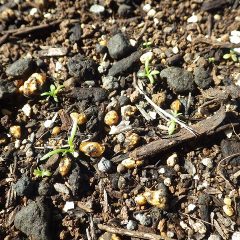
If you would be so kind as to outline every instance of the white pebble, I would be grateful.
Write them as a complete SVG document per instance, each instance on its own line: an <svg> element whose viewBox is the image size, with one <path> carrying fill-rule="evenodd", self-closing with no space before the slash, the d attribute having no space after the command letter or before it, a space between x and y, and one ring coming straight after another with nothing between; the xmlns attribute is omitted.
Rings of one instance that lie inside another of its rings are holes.
<svg viewBox="0 0 240 240"><path fill-rule="evenodd" d="M21 143L19 139L18 138L15 142L15 147L16 149L20 148Z"/></svg>
<svg viewBox="0 0 240 240"><path fill-rule="evenodd" d="M38 14L38 9L36 8L32 8L29 13L29 15L34 16L37 12Z"/></svg>
<svg viewBox="0 0 240 240"><path fill-rule="evenodd" d="M25 104L22 108L23 113L28 117L32 116L31 115L31 106L29 104Z"/></svg>
<svg viewBox="0 0 240 240"><path fill-rule="evenodd" d="M144 63L147 61L145 60L149 60L150 61L153 57L153 52L149 51L151 52L147 52L143 54L140 58L141 63L145 64Z"/></svg>
<svg viewBox="0 0 240 240"><path fill-rule="evenodd" d="M145 4L143 7L143 11L148 12L150 11L151 7L151 5L149 4Z"/></svg>
<svg viewBox="0 0 240 240"><path fill-rule="evenodd" d="M63 211L66 212L69 210L74 209L74 202L72 201L67 201L64 206Z"/></svg>
<svg viewBox="0 0 240 240"><path fill-rule="evenodd" d="M54 117L50 120L46 120L44 123L44 127L47 128L52 128L57 117L58 113L55 113Z"/></svg>
<svg viewBox="0 0 240 240"><path fill-rule="evenodd" d="M134 47L136 45L137 41L133 39L130 39L129 41L132 46Z"/></svg>
<svg viewBox="0 0 240 240"><path fill-rule="evenodd" d="M176 153L174 153L169 157L168 157L167 161L167 165L170 167L174 167L177 161L178 157Z"/></svg>
<svg viewBox="0 0 240 240"><path fill-rule="evenodd" d="M180 226L184 229L187 229L188 227L188 226L185 222L181 221L180 220L180 224L179 222Z"/></svg>
<svg viewBox="0 0 240 240"><path fill-rule="evenodd" d="M188 212L192 212L196 207L196 205L191 203L191 204L188 205Z"/></svg>
<svg viewBox="0 0 240 240"><path fill-rule="evenodd" d="M198 16L193 14L192 16L187 19L187 22L190 23L197 23L198 21Z"/></svg>
<svg viewBox="0 0 240 240"><path fill-rule="evenodd" d="M231 239L234 240L239 240L240 238L240 231L235 231L237 232L234 232Z"/></svg>
<svg viewBox="0 0 240 240"><path fill-rule="evenodd" d="M209 240L221 240L221 237L219 235L215 234L211 234L208 239Z"/></svg>
<svg viewBox="0 0 240 240"><path fill-rule="evenodd" d="M232 129L228 129L224 131L224 132L227 137L227 138L231 138L233 133L233 130Z"/></svg>
<svg viewBox="0 0 240 240"><path fill-rule="evenodd" d="M231 36L229 38L231 43L237 44L240 43L240 31L237 31L235 30L231 32Z"/></svg>
<svg viewBox="0 0 240 240"><path fill-rule="evenodd" d="M147 15L149 16L147 17L154 17L156 14L156 10L154 9L150 9L152 10L148 11Z"/></svg>
<svg viewBox="0 0 240 240"><path fill-rule="evenodd" d="M170 231L167 231L167 237L171 239L174 237L174 232Z"/></svg>
<svg viewBox="0 0 240 240"><path fill-rule="evenodd" d="M201 162L203 165L209 168L212 168L213 166L212 159L210 158L203 158Z"/></svg>
<svg viewBox="0 0 240 240"><path fill-rule="evenodd" d="M164 174L165 172L165 168L160 168L158 172L161 174Z"/></svg>
<svg viewBox="0 0 240 240"><path fill-rule="evenodd" d="M63 67L63 65L59 62L57 60L55 67L56 72L61 71Z"/></svg>
<svg viewBox="0 0 240 240"><path fill-rule="evenodd" d="M169 178L165 178L164 180L164 184L169 187L170 185L171 187L171 179Z"/></svg>
<svg viewBox="0 0 240 240"><path fill-rule="evenodd" d="M96 4L92 5L90 8L90 12L97 14L103 13L105 10L104 6Z"/></svg>
<svg viewBox="0 0 240 240"><path fill-rule="evenodd" d="M177 46L176 46L172 48L172 52L175 54L179 53L179 50Z"/></svg>
<svg viewBox="0 0 240 240"><path fill-rule="evenodd" d="M188 40L186 41L192 42L192 38L191 34L189 34L186 39Z"/></svg>
<svg viewBox="0 0 240 240"><path fill-rule="evenodd" d="M207 233L206 232L207 230L205 225L201 222L196 222L193 226L195 231L200 233L201 234Z"/></svg>

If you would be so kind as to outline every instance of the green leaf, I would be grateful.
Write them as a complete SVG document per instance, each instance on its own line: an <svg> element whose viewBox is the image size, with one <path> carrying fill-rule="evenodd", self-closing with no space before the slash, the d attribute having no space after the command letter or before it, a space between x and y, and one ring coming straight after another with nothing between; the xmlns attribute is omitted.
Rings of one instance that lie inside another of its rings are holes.
<svg viewBox="0 0 240 240"><path fill-rule="evenodd" d="M46 96L51 94L49 92L45 92L40 95L42 96Z"/></svg>
<svg viewBox="0 0 240 240"><path fill-rule="evenodd" d="M154 84L155 81L152 75L150 74L149 73L148 78L151 84Z"/></svg>
<svg viewBox="0 0 240 240"><path fill-rule="evenodd" d="M224 56L223 54L223 59L229 59L231 56L231 54L225 54Z"/></svg>
<svg viewBox="0 0 240 240"><path fill-rule="evenodd" d="M168 127L168 134L171 135L173 134L176 129L176 122L174 121L170 121Z"/></svg>
<svg viewBox="0 0 240 240"><path fill-rule="evenodd" d="M232 54L231 57L234 62L237 62L238 60L237 56L234 54Z"/></svg>
<svg viewBox="0 0 240 240"><path fill-rule="evenodd" d="M56 86L52 84L51 83L50 88L51 93L54 93L55 89L56 91Z"/></svg>
<svg viewBox="0 0 240 240"><path fill-rule="evenodd" d="M54 101L57 102L58 102L58 100L57 96L53 96Z"/></svg>
<svg viewBox="0 0 240 240"><path fill-rule="evenodd" d="M70 136L68 140L68 143L71 149L71 146L73 146L73 142L77 131L77 121L75 120L74 119L73 124L71 131Z"/></svg>
<svg viewBox="0 0 240 240"><path fill-rule="evenodd" d="M145 65L145 70L147 76L149 73L149 61L151 60L147 59L146 58Z"/></svg>
<svg viewBox="0 0 240 240"><path fill-rule="evenodd" d="M52 151L51 151L46 154L41 158L40 157L40 161L47 159L53 155L60 153L64 153L64 152L68 150L66 149L57 149Z"/></svg>
<svg viewBox="0 0 240 240"><path fill-rule="evenodd" d="M160 73L158 70L153 70L153 72L152 70L150 74L152 75L156 75Z"/></svg>
<svg viewBox="0 0 240 240"><path fill-rule="evenodd" d="M38 168L34 170L33 174L38 177L43 177L47 176L47 177L51 176L51 172L48 170L42 169L42 170Z"/></svg>

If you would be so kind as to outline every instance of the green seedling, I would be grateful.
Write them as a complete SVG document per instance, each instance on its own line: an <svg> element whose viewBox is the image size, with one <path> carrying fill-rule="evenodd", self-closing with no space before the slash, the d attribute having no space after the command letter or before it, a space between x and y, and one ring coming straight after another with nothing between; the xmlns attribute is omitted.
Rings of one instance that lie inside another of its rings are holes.
<svg viewBox="0 0 240 240"><path fill-rule="evenodd" d="M216 61L214 57L209 57L208 59L209 63L214 63Z"/></svg>
<svg viewBox="0 0 240 240"><path fill-rule="evenodd" d="M74 140L77 130L77 122L78 121L74 120L70 135L68 139L68 144L65 146L61 148L57 149L54 150L49 152L43 156L40 160L45 160L52 156L53 155L57 154L61 154L63 156L67 154L68 153L73 154L71 155L76 156L76 154L74 144Z"/></svg>
<svg viewBox="0 0 240 240"><path fill-rule="evenodd" d="M153 43L150 41L146 41L148 42L145 42L142 44L144 48L150 48Z"/></svg>
<svg viewBox="0 0 240 240"><path fill-rule="evenodd" d="M151 70L149 66L150 59L146 59L145 64L145 71L142 71L138 73L138 77L142 77L143 78L147 77L152 85L153 84L154 84L155 81L154 76L155 76L160 73L158 70Z"/></svg>
<svg viewBox="0 0 240 240"><path fill-rule="evenodd" d="M237 62L238 60L238 58L236 52L234 50L230 50L230 52L226 54L223 55L223 58L227 60L228 59L232 59L232 61Z"/></svg>
<svg viewBox="0 0 240 240"><path fill-rule="evenodd" d="M51 176L51 172L48 170L42 169L42 170L39 168L38 168L34 170L33 174L37 177L47 177Z"/></svg>
<svg viewBox="0 0 240 240"><path fill-rule="evenodd" d="M171 135L175 132L177 126L177 122L173 119L169 120L167 124L168 128L168 134ZM183 114L181 113L177 113L177 111L172 111L172 115L176 118L179 118L177 117Z"/></svg>
<svg viewBox="0 0 240 240"><path fill-rule="evenodd" d="M55 102L58 102L58 98L57 96L59 92L60 92L63 87L64 89L64 86L63 85L59 85L57 86L53 84L50 85L50 90L47 92L42 93L41 96L48 96L48 100L51 96L53 98Z"/></svg>

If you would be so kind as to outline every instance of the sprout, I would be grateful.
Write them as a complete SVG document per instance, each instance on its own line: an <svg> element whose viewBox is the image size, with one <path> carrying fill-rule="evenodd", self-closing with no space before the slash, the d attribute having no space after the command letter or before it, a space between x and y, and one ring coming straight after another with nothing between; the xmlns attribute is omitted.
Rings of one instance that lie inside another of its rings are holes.
<svg viewBox="0 0 240 240"><path fill-rule="evenodd" d="M226 60L231 58L235 63L236 61L237 63L238 59L236 52L234 50L230 50L230 52L226 54L223 55L223 58L226 59Z"/></svg>
<svg viewBox="0 0 240 240"><path fill-rule="evenodd" d="M47 99L50 99L48 98L53 97L54 101L57 102L58 102L58 100L57 96L59 92L63 87L64 89L64 86L63 85L59 85L57 86L53 84L50 85L50 90L47 92L42 93L41 96L48 96Z"/></svg>

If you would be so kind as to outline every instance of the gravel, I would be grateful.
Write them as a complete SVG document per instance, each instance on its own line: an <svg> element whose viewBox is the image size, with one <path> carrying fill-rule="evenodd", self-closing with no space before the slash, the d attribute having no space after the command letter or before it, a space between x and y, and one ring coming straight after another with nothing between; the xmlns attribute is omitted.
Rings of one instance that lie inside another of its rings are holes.
<svg viewBox="0 0 240 240"><path fill-rule="evenodd" d="M123 58L129 55L132 50L132 47L129 41L122 32L116 34L111 38L110 39L107 45L110 56L114 59L118 60Z"/></svg>
<svg viewBox="0 0 240 240"><path fill-rule="evenodd" d="M210 87L210 86L213 82L213 80L211 76L210 77L210 73L207 69L206 71L203 67L196 67L194 71L194 80L198 87L202 89L206 89Z"/></svg>
<svg viewBox="0 0 240 240"><path fill-rule="evenodd" d="M187 71L182 68L176 67L168 67L160 72L160 77L165 79L166 77L169 88L173 90L175 92L180 94L181 93L186 93L190 92L194 90L194 81L192 73Z"/></svg>

